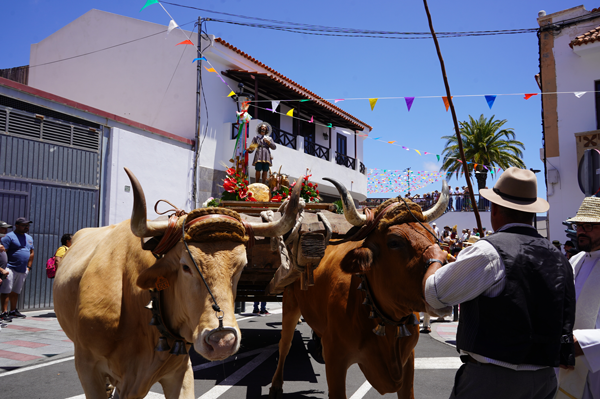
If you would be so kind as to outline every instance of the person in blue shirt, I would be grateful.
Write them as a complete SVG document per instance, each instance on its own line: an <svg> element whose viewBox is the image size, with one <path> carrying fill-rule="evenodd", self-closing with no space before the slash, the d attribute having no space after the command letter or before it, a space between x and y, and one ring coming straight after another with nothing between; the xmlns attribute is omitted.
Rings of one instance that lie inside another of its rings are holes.
<svg viewBox="0 0 600 399"><path fill-rule="evenodd" d="M0 243L4 246L8 259L7 269L9 274L0 287L0 303L2 307L2 318L11 317L26 317L17 310L17 302L27 275L30 271L33 263L34 255L34 251L33 238L27 234L32 221L19 217L16 221L13 230L0 239ZM8 313L8 304L10 300L11 309Z"/></svg>

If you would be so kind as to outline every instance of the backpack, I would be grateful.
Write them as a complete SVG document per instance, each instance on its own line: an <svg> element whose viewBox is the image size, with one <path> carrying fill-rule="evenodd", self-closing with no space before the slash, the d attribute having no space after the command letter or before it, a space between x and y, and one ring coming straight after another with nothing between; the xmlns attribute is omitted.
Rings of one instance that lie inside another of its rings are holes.
<svg viewBox="0 0 600 399"><path fill-rule="evenodd" d="M47 277L51 279L55 278L56 268L56 260L55 256L53 256L47 260L46 265L46 269Z"/></svg>

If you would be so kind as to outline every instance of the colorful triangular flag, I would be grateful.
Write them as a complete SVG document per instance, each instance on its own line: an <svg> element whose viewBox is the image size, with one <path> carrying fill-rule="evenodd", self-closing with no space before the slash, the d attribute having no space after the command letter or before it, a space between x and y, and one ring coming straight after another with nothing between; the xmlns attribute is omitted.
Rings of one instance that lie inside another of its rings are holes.
<svg viewBox="0 0 600 399"><path fill-rule="evenodd" d="M140 12L147 7L151 5L159 3L159 1L157 0L147 0L146 4L144 5L140 11Z"/></svg>
<svg viewBox="0 0 600 399"><path fill-rule="evenodd" d="M447 97L445 96L443 97L442 97L445 107L446 111L448 111L449 107L449 102ZM454 96L451 96L451 100L453 97Z"/></svg>
<svg viewBox="0 0 600 399"><path fill-rule="evenodd" d="M177 45L175 46L184 44L187 45L194 45L193 42L192 42L188 39L189 40L185 40L177 44Z"/></svg>
<svg viewBox="0 0 600 399"><path fill-rule="evenodd" d="M233 91L231 91L227 97L231 97L235 95L235 92Z"/></svg>
<svg viewBox="0 0 600 399"><path fill-rule="evenodd" d="M539 93L527 93L524 95L524 99L527 100L533 96L535 96Z"/></svg>
<svg viewBox="0 0 600 399"><path fill-rule="evenodd" d="M204 67L208 72L212 72L216 73L216 70L213 68L207 68L205 65Z"/></svg>
<svg viewBox="0 0 600 399"><path fill-rule="evenodd" d="M168 34L174 29L178 27L178 24L173 20L172 19L169 23L168 28Z"/></svg>
<svg viewBox="0 0 600 399"><path fill-rule="evenodd" d="M311 123L314 123L314 116L311 116L311 119L307 122Z"/></svg>
<svg viewBox="0 0 600 399"><path fill-rule="evenodd" d="M328 123L327 126L327 127L332 128L332 126L333 128L332 123Z"/></svg>
<svg viewBox="0 0 600 399"><path fill-rule="evenodd" d="M574 94L577 98L581 98L585 93L586 95L586 92L574 92Z"/></svg>
<svg viewBox="0 0 600 399"><path fill-rule="evenodd" d="M497 96L495 95L485 95L485 98L488 105L491 110Z"/></svg>
<svg viewBox="0 0 600 399"><path fill-rule="evenodd" d="M276 112L275 111L279 105L280 103L280 101L271 101L272 105L272 112Z"/></svg>
<svg viewBox="0 0 600 399"><path fill-rule="evenodd" d="M408 110L409 112L411 108L414 101L415 97L404 97L405 99Z"/></svg>
<svg viewBox="0 0 600 399"><path fill-rule="evenodd" d="M410 149L404 146L402 146L402 148L408 151L410 150Z"/></svg>
<svg viewBox="0 0 600 399"><path fill-rule="evenodd" d="M415 150L421 157L422 154L418 151L420 150L415 149Z"/></svg>
<svg viewBox="0 0 600 399"><path fill-rule="evenodd" d="M194 58L192 62L201 61L206 61L208 60L204 57L199 57L201 58Z"/></svg>
<svg viewBox="0 0 600 399"><path fill-rule="evenodd" d="M293 117L294 108L293 108L289 110L286 114L288 116Z"/></svg>
<svg viewBox="0 0 600 399"><path fill-rule="evenodd" d="M373 111L376 103L378 99L379 98L369 98L369 101L372 112Z"/></svg>
<svg viewBox="0 0 600 399"><path fill-rule="evenodd" d="M335 103L342 101L344 101L344 99L335 99L334 102Z"/></svg>
<svg viewBox="0 0 600 399"><path fill-rule="evenodd" d="M397 141L388 141L389 144L392 144L396 142Z"/></svg>

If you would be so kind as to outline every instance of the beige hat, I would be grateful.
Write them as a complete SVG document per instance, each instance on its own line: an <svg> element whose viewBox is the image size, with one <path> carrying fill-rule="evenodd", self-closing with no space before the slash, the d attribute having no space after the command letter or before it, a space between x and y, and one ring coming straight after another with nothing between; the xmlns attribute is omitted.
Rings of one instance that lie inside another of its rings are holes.
<svg viewBox="0 0 600 399"><path fill-rule="evenodd" d="M579 222L596 223L600 223L600 198L596 197L585 197L575 217L567 220L567 222Z"/></svg>
<svg viewBox="0 0 600 399"><path fill-rule="evenodd" d="M549 205L547 201L541 198L537 197L537 180L535 174L529 170L514 167L510 167L500 176L493 189L482 189L478 191L483 197L498 205L519 211L532 213L545 212L549 209Z"/></svg>

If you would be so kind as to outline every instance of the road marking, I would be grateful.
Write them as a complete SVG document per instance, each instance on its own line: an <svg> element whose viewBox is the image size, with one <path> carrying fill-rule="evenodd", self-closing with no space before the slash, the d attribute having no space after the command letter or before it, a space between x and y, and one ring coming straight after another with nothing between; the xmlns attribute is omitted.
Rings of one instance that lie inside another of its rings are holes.
<svg viewBox="0 0 600 399"><path fill-rule="evenodd" d="M3 377L20 373L40 368L56 364L67 361L74 360L74 356L69 356L71 357L68 357L52 361L43 363L44 364L35 365L18 369L0 374L0 377Z"/></svg>
<svg viewBox="0 0 600 399"><path fill-rule="evenodd" d="M261 354L257 356L251 361L241 368L239 369L230 376L198 398L199 399L215 399L219 397L245 377L257 367L265 361L274 353L279 349L276 348L272 348L263 350Z"/></svg>
<svg viewBox="0 0 600 399"><path fill-rule="evenodd" d="M273 344L268 346L250 351L235 355L232 356L224 360L204 363L193 367L193 371L197 371L217 366L233 361L240 360L247 357L254 356L260 354L266 350L274 349L278 349L278 344Z"/></svg>
<svg viewBox="0 0 600 399"><path fill-rule="evenodd" d="M145 396L145 399L165 399L165 396L162 394L157 393L153 392L148 392L147 396ZM67 398L65 399L86 399L85 394L80 394L82 395L79 395Z"/></svg>
<svg viewBox="0 0 600 399"><path fill-rule="evenodd" d="M365 381L359 388L350 398L351 399L360 399L364 397L371 388L371 384L367 381Z"/></svg>
<svg viewBox="0 0 600 399"><path fill-rule="evenodd" d="M435 357L431 358L415 358L415 369L427 370L428 369L458 369L462 364L459 357Z"/></svg>

